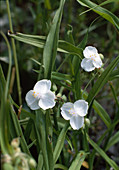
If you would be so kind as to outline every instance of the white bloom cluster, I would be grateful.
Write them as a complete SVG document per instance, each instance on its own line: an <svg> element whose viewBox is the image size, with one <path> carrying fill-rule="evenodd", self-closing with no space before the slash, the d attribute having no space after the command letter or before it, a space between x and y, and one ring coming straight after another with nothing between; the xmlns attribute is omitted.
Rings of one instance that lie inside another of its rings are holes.
<svg viewBox="0 0 119 170"><path fill-rule="evenodd" d="M51 88L51 81L49 80L44 79L37 82L34 87L32 91L31 89L26 95L26 101L31 110L36 110L41 108L44 110L54 107L56 102L55 101L56 98L54 93L50 90ZM79 100L74 103L74 104L69 102L65 103L61 108L61 114L65 120L70 120L70 124L73 129L79 129L83 126L84 122L84 117L88 112L88 103L84 100ZM87 46L84 50L83 53L85 58L82 60L81 65L81 66L85 71L90 72L94 70L96 68L101 68L102 64L102 61L98 52L96 48L91 46Z"/></svg>

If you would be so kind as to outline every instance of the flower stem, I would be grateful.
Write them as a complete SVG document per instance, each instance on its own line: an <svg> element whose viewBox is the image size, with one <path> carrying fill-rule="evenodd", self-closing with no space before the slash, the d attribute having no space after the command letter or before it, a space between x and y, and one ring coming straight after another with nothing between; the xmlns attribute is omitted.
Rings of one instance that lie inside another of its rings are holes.
<svg viewBox="0 0 119 170"><path fill-rule="evenodd" d="M17 86L18 92L19 102L20 106L22 104L21 93L20 81L19 72L18 64L16 50L15 42L13 38L11 38L13 53L13 55L15 64L16 72ZM13 28L12 24L11 15L10 9L9 0L6 0L7 10L8 14L9 24L11 32L13 32Z"/></svg>

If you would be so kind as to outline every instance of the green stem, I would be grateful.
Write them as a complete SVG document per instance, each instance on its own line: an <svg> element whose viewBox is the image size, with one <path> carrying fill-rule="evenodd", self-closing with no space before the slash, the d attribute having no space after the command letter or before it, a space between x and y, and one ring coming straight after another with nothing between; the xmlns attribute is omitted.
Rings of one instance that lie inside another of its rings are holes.
<svg viewBox="0 0 119 170"><path fill-rule="evenodd" d="M16 50L15 42L13 38L11 38L13 53L13 55L15 64L16 72L17 86L18 92L19 102L20 106L22 104L21 93L20 81L19 72L18 64ZM10 9L9 0L6 0L7 10L8 14L9 24L11 32L13 32L12 22L11 18L11 14Z"/></svg>
<svg viewBox="0 0 119 170"><path fill-rule="evenodd" d="M7 99L8 92L10 79L11 70L12 64L11 50L11 48L9 42L7 38L3 32L1 30L1 34L5 40L8 48L9 60L9 66L7 76L6 86L5 95L5 99Z"/></svg>

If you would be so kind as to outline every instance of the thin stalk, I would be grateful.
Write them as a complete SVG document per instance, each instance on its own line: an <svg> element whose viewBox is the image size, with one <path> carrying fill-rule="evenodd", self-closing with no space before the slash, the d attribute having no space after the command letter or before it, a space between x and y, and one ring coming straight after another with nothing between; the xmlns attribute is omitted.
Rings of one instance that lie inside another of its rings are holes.
<svg viewBox="0 0 119 170"><path fill-rule="evenodd" d="M6 85L5 96L5 101L7 98L8 93L10 78L11 73L12 61L11 52L11 48L7 38L3 32L1 30L1 34L6 42L8 48L9 60L9 65L7 77Z"/></svg>
<svg viewBox="0 0 119 170"><path fill-rule="evenodd" d="M18 92L19 102L20 106L22 104L21 91L20 82L19 71L17 58L16 49L15 42L13 38L11 38L13 53L13 55L15 64L16 72L17 86ZM7 10L8 14L9 24L11 32L13 32L13 28L12 24L11 15L9 1L10 0L6 0Z"/></svg>

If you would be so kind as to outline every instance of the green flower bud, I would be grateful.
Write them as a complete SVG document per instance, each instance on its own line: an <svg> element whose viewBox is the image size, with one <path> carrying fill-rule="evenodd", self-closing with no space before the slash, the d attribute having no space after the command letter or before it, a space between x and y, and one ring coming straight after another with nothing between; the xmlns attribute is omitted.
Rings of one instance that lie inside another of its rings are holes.
<svg viewBox="0 0 119 170"><path fill-rule="evenodd" d="M58 92L57 97L61 97L62 96L60 92L59 94Z"/></svg>
<svg viewBox="0 0 119 170"><path fill-rule="evenodd" d="M62 99L66 102L67 101L67 97L64 95L63 94Z"/></svg>
<svg viewBox="0 0 119 170"><path fill-rule="evenodd" d="M104 55L100 53L99 55L102 60L104 59Z"/></svg>
<svg viewBox="0 0 119 170"><path fill-rule="evenodd" d="M54 83L53 86L53 91L57 91L57 87Z"/></svg>
<svg viewBox="0 0 119 170"><path fill-rule="evenodd" d="M90 127L90 120L87 118L85 118L84 121L87 126Z"/></svg>

